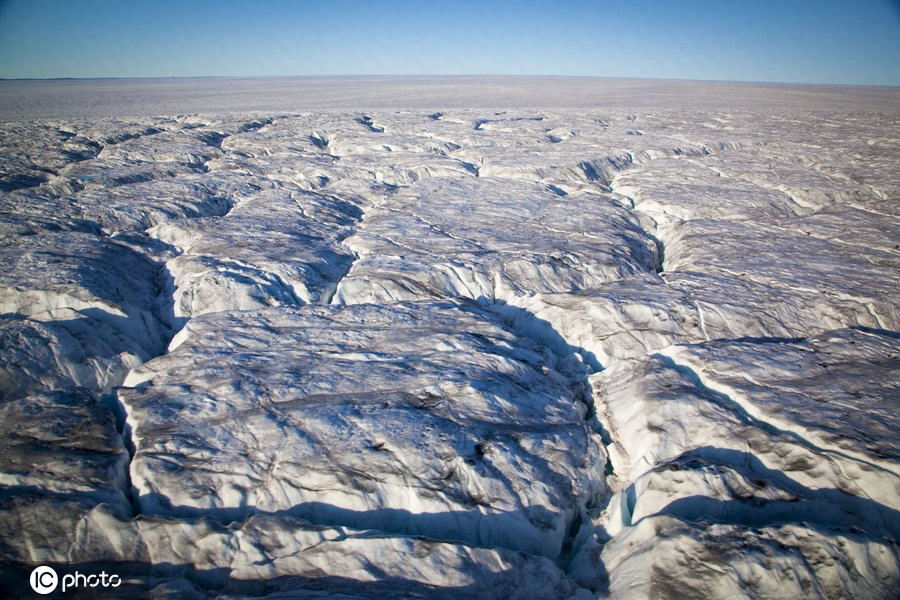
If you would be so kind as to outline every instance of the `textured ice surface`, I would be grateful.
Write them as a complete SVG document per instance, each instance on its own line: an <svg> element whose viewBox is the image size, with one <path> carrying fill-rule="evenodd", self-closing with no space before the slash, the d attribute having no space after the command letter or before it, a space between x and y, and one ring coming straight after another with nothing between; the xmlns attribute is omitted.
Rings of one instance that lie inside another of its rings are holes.
<svg viewBox="0 0 900 600"><path fill-rule="evenodd" d="M118 572L126 584L103 597L206 598L682 598L885 598L900 590L900 174L900 99L895 90L599 80L477 78L396 80L355 79L56 82L0 82L0 536L0 585L13 597L29 597L28 573L39 563L63 572Z"/></svg>
<svg viewBox="0 0 900 600"><path fill-rule="evenodd" d="M142 513L181 516L213 514L239 520L257 512L297 515L320 523L341 524L505 548L558 558L573 522L605 487L606 454L586 423L582 390L556 372L555 356L530 341L507 332L477 305L439 302L422 304L334 306L218 313L191 320L179 336L185 340L167 355L131 372L120 395L132 427L136 451L132 466L132 481Z"/></svg>
<svg viewBox="0 0 900 600"><path fill-rule="evenodd" d="M384 202L366 212L363 228L344 242L359 257L337 288L336 303L379 302L435 297L463 297L499 300L536 293L570 291L587 288L639 272L653 272L656 262L656 246L625 208L611 198L587 194L574 198L564 197L543 185L493 178L469 178L460 179L432 178L389 195Z"/></svg>
<svg viewBox="0 0 900 600"><path fill-rule="evenodd" d="M174 313L177 318L189 318L207 312L326 301L352 261L353 255L339 243L361 216L361 210L353 203L307 191L267 190L242 201L225 216L208 219L198 226L190 224L167 224L156 227L156 236L177 246L182 253L168 263L168 267L174 278Z"/></svg>

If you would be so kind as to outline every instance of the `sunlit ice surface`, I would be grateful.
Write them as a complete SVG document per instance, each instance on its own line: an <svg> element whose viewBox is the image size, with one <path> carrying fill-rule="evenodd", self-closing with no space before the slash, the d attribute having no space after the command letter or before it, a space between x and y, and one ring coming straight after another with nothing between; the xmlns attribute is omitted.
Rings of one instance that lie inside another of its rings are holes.
<svg viewBox="0 0 900 600"><path fill-rule="evenodd" d="M60 574L115 572L123 582L108 597L432 598L891 597L900 586L900 97L895 89L551 78L349 78L0 82L0 314L0 429L0 556L3 584L14 596L30 594L29 575L40 564Z"/></svg>

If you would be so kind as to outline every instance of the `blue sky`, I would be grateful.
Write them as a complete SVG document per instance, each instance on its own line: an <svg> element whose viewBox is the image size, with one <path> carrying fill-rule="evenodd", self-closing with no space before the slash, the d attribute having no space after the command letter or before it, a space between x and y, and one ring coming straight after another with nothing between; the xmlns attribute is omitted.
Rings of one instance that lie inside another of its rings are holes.
<svg viewBox="0 0 900 600"><path fill-rule="evenodd" d="M900 0L705 0L483 1L235 0L0 0L0 78L206 76L499 74L596 76L885 85L900 85Z"/></svg>

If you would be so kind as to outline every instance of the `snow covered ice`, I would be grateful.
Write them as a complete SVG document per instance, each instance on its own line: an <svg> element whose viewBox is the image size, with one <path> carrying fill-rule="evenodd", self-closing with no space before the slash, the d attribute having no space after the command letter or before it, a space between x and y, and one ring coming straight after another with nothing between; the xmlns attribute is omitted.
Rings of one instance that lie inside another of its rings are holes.
<svg viewBox="0 0 900 600"><path fill-rule="evenodd" d="M163 81L152 95L149 82L3 82L0 86L0 341L0 580L11 597L29 597L28 574L39 564L60 572L117 572L125 583L105 597L204 598L886 598L900 591L900 95L895 90L536 78L532 79L300 80L204 80L185 86Z"/></svg>

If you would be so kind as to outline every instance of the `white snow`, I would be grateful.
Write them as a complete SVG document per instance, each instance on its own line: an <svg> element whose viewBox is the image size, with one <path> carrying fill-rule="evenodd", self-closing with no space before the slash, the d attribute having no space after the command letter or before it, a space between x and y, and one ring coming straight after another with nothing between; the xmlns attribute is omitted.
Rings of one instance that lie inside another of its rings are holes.
<svg viewBox="0 0 900 600"><path fill-rule="evenodd" d="M27 578L35 564L51 564L60 572L120 571L126 581L114 597L755 598L891 597L900 587L900 179L900 98L895 90L569 79L383 79L238 81L148 82L0 82L0 505L0 580L13 597L30 593Z"/></svg>

